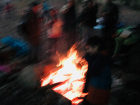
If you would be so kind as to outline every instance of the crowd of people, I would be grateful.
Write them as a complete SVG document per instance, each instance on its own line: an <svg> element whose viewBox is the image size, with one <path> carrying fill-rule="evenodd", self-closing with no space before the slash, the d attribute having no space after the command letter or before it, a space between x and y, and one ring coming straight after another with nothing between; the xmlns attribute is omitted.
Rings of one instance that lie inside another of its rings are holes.
<svg viewBox="0 0 140 105"><path fill-rule="evenodd" d="M111 73L110 68L111 62L111 58L114 54L114 52L115 52L116 55L116 50L114 51L115 48L115 38L113 38L114 30L118 21L119 13L118 8L113 2L112 4L112 0L106 0L101 12L103 19L102 25L105 27L101 29L101 33L102 33L101 37L97 36L94 36L94 31L93 27L97 25L96 18L97 20L98 7L98 3L94 1L94 3L92 0L88 0L84 1L84 4L82 12L77 16L76 14L76 10L75 9L76 5L74 0L68 0L66 5L62 7L60 11L58 10L54 7L52 7L46 2L42 4L37 2L34 2L29 5L29 9L26 11L24 11L23 16L21 20L23 21L18 27L20 33L23 37L29 44L31 47L31 49L29 57L29 62L39 62L38 57L38 55L39 45L41 41L40 38L40 34L39 23L43 20L45 19L46 25L45 23L47 33L47 37L50 41L48 50L50 51L51 56L55 55L57 51L58 42L61 37L66 37L66 46L67 44L66 53L77 41L77 34L76 27L80 25L84 31L83 35L81 35L83 40L84 43L85 41L85 46L87 53L83 58L87 59L88 65L88 70L86 76L86 80L85 87L83 91L83 92L87 92L89 93L85 98L82 103L78 104L81 105L106 105L109 103L109 99L112 80L111 79ZM42 7L43 11L43 13L41 16L39 13ZM117 42L122 39L123 38L117 38Z"/></svg>
<svg viewBox="0 0 140 105"><path fill-rule="evenodd" d="M45 20L46 28L47 32L47 36L51 41L50 45L48 49L53 55L56 51L57 43L58 42L60 37L65 36L67 41L67 47L66 52L76 43L77 33L76 27L80 25L84 31L83 35L81 35L83 38L83 42L86 42L87 39L93 36L94 36L94 31L93 27L97 25L96 21L97 17L98 9L98 3L91 0L84 1L84 6L82 12L77 16L75 8L76 7L75 2L74 0L68 0L66 5L64 5L60 11L54 7L52 7L46 2L42 3L36 2L31 3L28 10L24 11L21 21L22 21L19 27L17 28L21 31L20 33L28 43L29 42L32 47L31 53L35 52L34 53L33 55L37 56L37 52L38 46L40 42L40 32L39 23L43 20ZM111 0L106 0L106 2L102 9L102 16L104 20L102 24L106 27L102 29L102 37L106 40L104 40L106 44L108 41L108 39L110 39L112 34L110 30L112 30L115 26L117 22L118 18L118 10L116 5L111 2ZM42 9L43 11L42 16L40 10ZM35 50L37 51L32 51ZM38 58L33 58L36 59Z"/></svg>

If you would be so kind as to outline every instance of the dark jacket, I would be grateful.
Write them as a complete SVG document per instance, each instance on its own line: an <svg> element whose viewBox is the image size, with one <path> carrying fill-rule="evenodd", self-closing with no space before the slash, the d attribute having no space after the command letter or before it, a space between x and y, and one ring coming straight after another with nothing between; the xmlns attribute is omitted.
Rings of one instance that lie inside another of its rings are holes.
<svg viewBox="0 0 140 105"><path fill-rule="evenodd" d="M103 54L99 53L93 56L92 57L88 54L85 55L85 58L88 63L88 70L86 75L86 79L85 88L84 92L87 92L87 89L89 85L94 87L95 88L101 89L108 90L111 88L111 82L112 84L111 77L111 72L109 67L110 65L110 61L109 57Z"/></svg>
<svg viewBox="0 0 140 105"><path fill-rule="evenodd" d="M111 25L109 26L113 25L117 25L116 24L118 20L118 15L119 11L118 13L118 8L115 4L111 3L106 3L103 7L101 13L105 13L104 12L107 14L104 16L104 25Z"/></svg>
<svg viewBox="0 0 140 105"><path fill-rule="evenodd" d="M75 29L76 25L75 19L76 19L75 5L73 5L73 6L69 8L66 12L66 13L63 14L65 24L64 22L64 30L66 31L71 29Z"/></svg>
<svg viewBox="0 0 140 105"><path fill-rule="evenodd" d="M29 16L28 17L28 21L26 23L26 37L29 42L33 45L36 45L40 43L39 36L40 38L39 34L40 34L39 30L40 32L39 27L39 19L37 13L35 13L32 11L31 10L28 14Z"/></svg>
<svg viewBox="0 0 140 105"><path fill-rule="evenodd" d="M84 9L81 13L80 17L79 17L82 21L83 25L93 28L94 25L95 27L96 23L96 16L98 9L98 5L94 5L91 9L87 8Z"/></svg>

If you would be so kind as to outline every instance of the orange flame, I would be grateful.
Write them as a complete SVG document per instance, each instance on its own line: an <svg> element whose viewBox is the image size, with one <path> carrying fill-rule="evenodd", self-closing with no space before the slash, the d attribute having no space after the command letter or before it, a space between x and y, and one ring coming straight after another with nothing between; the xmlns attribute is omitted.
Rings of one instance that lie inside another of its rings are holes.
<svg viewBox="0 0 140 105"><path fill-rule="evenodd" d="M78 99L78 97L83 97L88 94L86 93L82 93L83 88L85 81L85 74L87 70L88 65L87 62L79 57L78 58L77 51L72 48L71 47L70 53L69 51L68 57L60 61L59 65L58 66L62 65L62 68L57 71L50 74L48 78L43 79L42 84L42 86L46 85L50 83L53 83L64 82L64 83L58 86L53 88L54 91L59 93L63 95L65 97L71 100L73 104L77 104L82 101L82 99ZM79 69L76 65L79 61L81 62L85 62L85 64L80 68Z"/></svg>

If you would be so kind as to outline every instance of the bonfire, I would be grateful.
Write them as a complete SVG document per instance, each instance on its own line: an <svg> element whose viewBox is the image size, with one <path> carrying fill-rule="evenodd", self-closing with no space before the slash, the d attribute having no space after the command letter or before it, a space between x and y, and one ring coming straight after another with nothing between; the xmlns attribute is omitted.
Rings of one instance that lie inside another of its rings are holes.
<svg viewBox="0 0 140 105"><path fill-rule="evenodd" d="M86 61L80 57L79 56L77 52L78 51L73 48L71 48L69 52L67 57L59 61L61 62L56 66L60 69L51 70L51 71L50 75L42 79L42 86L48 85L49 84L53 84L61 82L61 84L53 88L54 91L61 94L62 95L72 101L72 104L77 104L82 101L82 97L86 97L84 96L88 94L82 92L84 87L85 79L85 74L87 70L88 65ZM82 66L76 66L78 65L80 61L80 65L82 64Z"/></svg>

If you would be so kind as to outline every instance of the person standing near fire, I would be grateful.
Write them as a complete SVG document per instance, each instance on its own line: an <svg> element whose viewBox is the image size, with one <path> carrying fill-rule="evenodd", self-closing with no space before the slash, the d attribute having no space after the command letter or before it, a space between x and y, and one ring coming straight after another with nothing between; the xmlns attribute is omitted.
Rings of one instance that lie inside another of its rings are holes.
<svg viewBox="0 0 140 105"><path fill-rule="evenodd" d="M108 53L104 50L103 42L101 38L97 37L93 37L89 39L88 40L86 43L87 54L84 57L85 59L88 63L88 70L86 74L86 81L85 86L83 92L88 94L85 98L79 105L107 105L109 102L110 91L112 82L111 76L110 65L110 57L108 57Z"/></svg>
<svg viewBox="0 0 140 105"><path fill-rule="evenodd" d="M113 54L115 47L115 39L111 36L113 35L116 28L116 25L118 21L119 15L118 7L111 1L113 0L106 0L105 4L102 9L101 12L103 19L103 23L101 24L105 27L101 29L101 33L103 38L104 38L104 42L106 45L106 51L107 49L110 54L110 56L113 56Z"/></svg>
<svg viewBox="0 0 140 105"><path fill-rule="evenodd" d="M94 29L93 28L96 24L96 15L98 11L98 5L95 0L94 2L91 0L87 0L83 2L85 3L84 8L80 14L77 19L77 22L78 20L80 24L78 25L81 26L82 26L84 32L83 35L83 43L85 43L88 39L89 38L93 36L94 34Z"/></svg>
<svg viewBox="0 0 140 105"><path fill-rule="evenodd" d="M11 3L7 2L6 3L6 4L4 8L5 14L6 12L6 18L5 16L6 19L10 18L11 12L13 7Z"/></svg>
<svg viewBox="0 0 140 105"><path fill-rule="evenodd" d="M73 0L67 0L67 4L65 9L62 11L61 12L64 22L63 28L64 34L65 34L67 38L66 37L68 45L67 51L68 50L74 45L74 44L76 40L76 21L75 23L76 18L75 3L75 1Z"/></svg>
<svg viewBox="0 0 140 105"><path fill-rule="evenodd" d="M63 23L60 18L59 18L57 9L53 8L49 11L50 17L50 18L46 25L47 29L47 32L48 36L47 34L49 41L48 39L49 43L49 47L48 45L49 49L48 47L50 54L49 52L50 56L50 57L56 55L57 49L58 44L57 44L59 40L60 36L61 38L62 32L62 27Z"/></svg>
<svg viewBox="0 0 140 105"><path fill-rule="evenodd" d="M29 6L29 8L23 15L21 19L21 23L18 27L18 28L20 31L20 35L22 35L22 36L29 44L31 48L28 60L30 64L31 63L34 63L32 62L36 63L39 62L38 55L39 48L40 42L40 33L39 24L40 20L38 12L39 12L40 4L37 2L33 2L27 6Z"/></svg>
<svg viewBox="0 0 140 105"><path fill-rule="evenodd" d="M101 12L102 16L104 20L103 21L103 25L105 26L102 30L102 34L104 38L107 38L111 36L112 35L111 30L113 30L115 28L118 21L119 15L118 7L113 3L112 4L112 0L106 0L105 4L102 9Z"/></svg>

